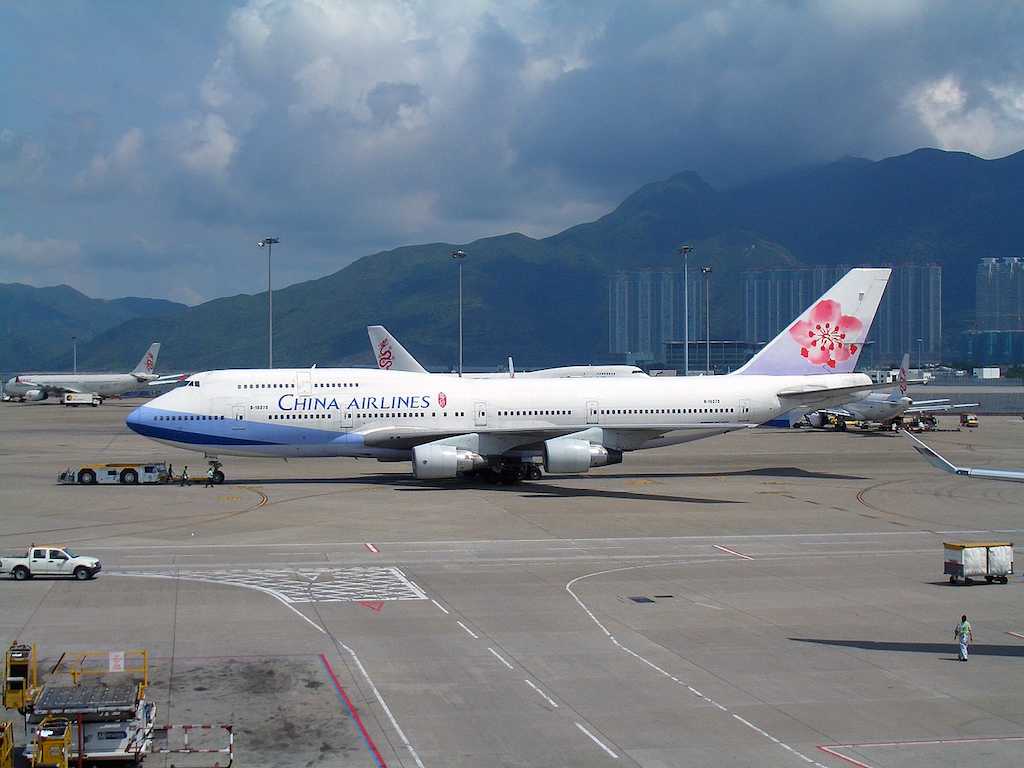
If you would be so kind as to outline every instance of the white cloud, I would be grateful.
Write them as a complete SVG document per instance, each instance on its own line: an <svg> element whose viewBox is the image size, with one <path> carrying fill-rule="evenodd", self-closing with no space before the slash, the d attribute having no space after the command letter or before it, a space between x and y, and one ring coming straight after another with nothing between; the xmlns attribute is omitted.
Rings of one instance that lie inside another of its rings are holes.
<svg viewBox="0 0 1024 768"><path fill-rule="evenodd" d="M1024 88L1010 83L979 86L972 92L952 73L915 88L910 98L910 103L918 118L928 130L939 148L965 151L984 157L1000 157L1020 149L1024 141Z"/></svg>
<svg viewBox="0 0 1024 768"><path fill-rule="evenodd" d="M124 176L138 167L144 143L144 136L142 130L133 127L122 135L109 154L95 154L87 168L82 171L75 177L74 186L80 190L97 188L116 178Z"/></svg>
<svg viewBox="0 0 1024 768"><path fill-rule="evenodd" d="M7 234L0 232L0 265L19 273L24 269L48 269L74 266L82 255L82 248L78 242L51 238L41 239L34 239L21 233Z"/></svg>
<svg viewBox="0 0 1024 768"><path fill-rule="evenodd" d="M180 154L181 161L188 170L201 174L221 174L227 169L238 147L238 141L231 133L223 117L216 114L207 114L204 118L189 120L185 125L187 147Z"/></svg>

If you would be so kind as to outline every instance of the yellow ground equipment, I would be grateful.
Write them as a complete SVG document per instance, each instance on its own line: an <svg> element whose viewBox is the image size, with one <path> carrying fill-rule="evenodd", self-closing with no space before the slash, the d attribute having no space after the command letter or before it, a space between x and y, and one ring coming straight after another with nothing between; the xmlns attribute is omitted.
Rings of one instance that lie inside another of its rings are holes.
<svg viewBox="0 0 1024 768"><path fill-rule="evenodd" d="M68 768L71 755L72 727L72 722L68 717L48 716L41 721L35 731L34 737L35 743L31 761L32 768Z"/></svg>
<svg viewBox="0 0 1024 768"><path fill-rule="evenodd" d="M12 643L5 656L4 697L3 701L5 709L16 709L23 713L31 702L37 687L37 660L36 649L34 645Z"/></svg>
<svg viewBox="0 0 1024 768"><path fill-rule="evenodd" d="M10 721L0 721L0 768L12 768L13 764L14 741L13 732L13 723Z"/></svg>

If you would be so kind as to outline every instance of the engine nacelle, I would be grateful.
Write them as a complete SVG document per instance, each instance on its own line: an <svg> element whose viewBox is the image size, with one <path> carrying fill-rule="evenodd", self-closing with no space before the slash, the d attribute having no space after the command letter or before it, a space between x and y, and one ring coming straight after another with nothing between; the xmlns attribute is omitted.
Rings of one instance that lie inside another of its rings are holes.
<svg viewBox="0 0 1024 768"><path fill-rule="evenodd" d="M24 395L25 400L30 401L41 401L47 399L47 393L43 390L37 389L33 389L27 391Z"/></svg>
<svg viewBox="0 0 1024 768"><path fill-rule="evenodd" d="M465 472L485 466L487 461L477 453L447 445L428 444L415 447L413 451L413 474L418 479L432 479L455 478L459 472Z"/></svg>
<svg viewBox="0 0 1024 768"><path fill-rule="evenodd" d="M547 472L553 474L576 473L588 472L591 467L622 463L622 452L614 449L610 450L600 445L595 445L586 440L570 438L557 438L544 442L544 465Z"/></svg>

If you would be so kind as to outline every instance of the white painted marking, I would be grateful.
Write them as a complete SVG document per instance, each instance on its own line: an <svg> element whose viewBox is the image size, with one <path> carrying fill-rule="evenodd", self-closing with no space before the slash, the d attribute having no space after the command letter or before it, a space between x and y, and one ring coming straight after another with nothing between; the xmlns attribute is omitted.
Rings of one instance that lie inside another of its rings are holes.
<svg viewBox="0 0 1024 768"><path fill-rule="evenodd" d="M439 602L434 599L431 599L431 602L445 614L449 614L449 610L445 608Z"/></svg>
<svg viewBox="0 0 1024 768"><path fill-rule="evenodd" d="M358 656L353 649L334 637L335 642L339 648L349 654L383 710L387 716L403 745L412 757L418 768L424 768L424 764L403 730ZM241 587L263 592L271 596L320 633L330 637L325 628L315 622L296 608L280 595L269 589L253 585L235 585ZM174 578L174 576L161 575L148 577L167 578ZM190 581L203 581L203 579L189 578ZM222 582L212 581L211 583L218 584ZM149 575L134 574L145 577Z"/></svg>
<svg viewBox="0 0 1024 768"><path fill-rule="evenodd" d="M478 635L473 632L470 628L461 621L457 620L457 624L463 629L474 639L479 639Z"/></svg>
<svg viewBox="0 0 1024 768"><path fill-rule="evenodd" d="M499 653L492 647L488 647L488 651L493 655L506 667L510 670L514 669L512 664L511 664Z"/></svg>
<svg viewBox="0 0 1024 768"><path fill-rule="evenodd" d="M363 544L370 552L375 554L379 554L380 550L372 543L367 542Z"/></svg>
<svg viewBox="0 0 1024 768"><path fill-rule="evenodd" d="M713 547L725 553L737 556L746 560L752 560L755 558L723 546L715 544Z"/></svg>
<svg viewBox="0 0 1024 768"><path fill-rule="evenodd" d="M679 680L669 672L635 651L620 643L572 589L575 584L587 578L632 570L660 567L677 566L678 562L670 561L661 563L627 566L585 574L569 581L564 587L574 600L615 646L670 680ZM687 689L721 711L732 715L733 718L816 768L828 768L822 764L817 762L748 721L734 713L724 706L703 694L688 684Z"/></svg>
<svg viewBox="0 0 1024 768"><path fill-rule="evenodd" d="M1011 631L1007 631L1007 634L1022 639L1024 639L1024 634L1019 633Z"/></svg>
<svg viewBox="0 0 1024 768"><path fill-rule="evenodd" d="M642 537L609 537L571 540L579 542L645 542L729 540L788 539L888 536L929 536L937 534L1024 533L1024 529L946 530L937 531L921 529L906 531L807 532L803 533L763 533L703 536ZM105 551L121 551L154 549L272 549L280 547L351 547L361 545L365 542L278 542L273 544L238 544L234 543L212 544L125 545L91 546L90 550ZM460 545L538 543L565 542L562 538L538 539L445 540L431 541L389 542L389 548L414 545Z"/></svg>
<svg viewBox="0 0 1024 768"><path fill-rule="evenodd" d="M610 756L614 759L619 759L619 756L601 741L590 731L579 722L575 722L576 727L591 739L596 744Z"/></svg>
<svg viewBox="0 0 1024 768"><path fill-rule="evenodd" d="M555 701L536 685L531 681L524 678L524 682L546 700L548 704L557 709L559 706Z"/></svg>
<svg viewBox="0 0 1024 768"><path fill-rule="evenodd" d="M696 602L693 604L716 610L723 610L722 606L718 606L702 602Z"/></svg>

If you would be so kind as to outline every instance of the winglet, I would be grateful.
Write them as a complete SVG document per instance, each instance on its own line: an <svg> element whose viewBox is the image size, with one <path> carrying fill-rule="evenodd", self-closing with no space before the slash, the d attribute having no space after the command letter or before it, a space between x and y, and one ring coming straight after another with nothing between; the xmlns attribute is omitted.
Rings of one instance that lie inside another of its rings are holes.
<svg viewBox="0 0 1024 768"><path fill-rule="evenodd" d="M801 375L853 372L891 273L889 268L857 268L851 270L740 369L733 375Z"/></svg>
<svg viewBox="0 0 1024 768"><path fill-rule="evenodd" d="M913 441L913 447L924 459L937 468L950 474L959 475L967 474L967 471L951 463L916 437L906 430L900 430L906 437Z"/></svg>
<svg viewBox="0 0 1024 768"><path fill-rule="evenodd" d="M136 374L145 375L154 373L156 366L161 344L158 342L153 342L131 373Z"/></svg>
<svg viewBox="0 0 1024 768"><path fill-rule="evenodd" d="M384 326L367 326L372 352L379 368L383 370L392 370L408 372L428 373L405 348L389 333Z"/></svg>

